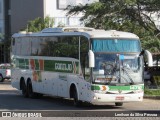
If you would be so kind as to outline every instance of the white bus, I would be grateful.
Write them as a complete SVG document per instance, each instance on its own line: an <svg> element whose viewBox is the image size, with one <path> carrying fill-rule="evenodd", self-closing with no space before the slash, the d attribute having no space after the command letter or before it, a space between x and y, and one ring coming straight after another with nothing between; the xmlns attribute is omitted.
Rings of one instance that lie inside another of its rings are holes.
<svg viewBox="0 0 160 120"><path fill-rule="evenodd" d="M45 94L53 96L57 96L67 98L73 98L74 104L78 106L83 102L86 102L94 104L101 103L105 104L109 102L115 103L116 106L122 106L124 102L129 102L142 101L144 92L143 71L143 57L139 55L141 52L141 46L140 42L139 37L131 33L112 30L107 31L103 30L97 30L92 28L82 27L66 27L62 28L47 28L38 33L17 33L13 35L12 43L11 58L13 68L11 74L11 82L12 86L22 91L23 97L37 97Z"/></svg>

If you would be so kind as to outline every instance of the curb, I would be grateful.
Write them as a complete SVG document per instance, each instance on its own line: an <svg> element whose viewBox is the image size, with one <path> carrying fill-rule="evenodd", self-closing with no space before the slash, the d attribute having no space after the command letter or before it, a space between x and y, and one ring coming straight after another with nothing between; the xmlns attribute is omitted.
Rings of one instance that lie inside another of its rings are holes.
<svg viewBox="0 0 160 120"><path fill-rule="evenodd" d="M149 99L155 99L160 100L160 96L154 96L144 95L144 98Z"/></svg>

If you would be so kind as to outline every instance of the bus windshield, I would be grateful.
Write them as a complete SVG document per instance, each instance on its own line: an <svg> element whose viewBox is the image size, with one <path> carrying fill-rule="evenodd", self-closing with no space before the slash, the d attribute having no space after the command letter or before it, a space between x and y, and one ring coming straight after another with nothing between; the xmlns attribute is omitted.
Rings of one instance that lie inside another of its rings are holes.
<svg viewBox="0 0 160 120"><path fill-rule="evenodd" d="M143 72L142 65L142 58L138 56L138 52L140 51L140 46L138 40L125 40L125 42L121 40L116 42L118 43L119 41L119 47L117 44L117 48L112 44L111 40L96 40L92 42L92 48L94 52L95 56L95 66L93 69L93 82L103 84L118 84L120 83L125 84L129 84L142 83L142 70ZM132 44L132 47L129 47L130 44ZM111 43L110 45L108 44ZM119 48L119 52L118 50ZM134 55L133 53L134 51Z"/></svg>
<svg viewBox="0 0 160 120"><path fill-rule="evenodd" d="M96 52L140 52L141 48L140 50L140 42L139 40L127 39L129 40L125 39L93 39L92 43L93 51Z"/></svg>

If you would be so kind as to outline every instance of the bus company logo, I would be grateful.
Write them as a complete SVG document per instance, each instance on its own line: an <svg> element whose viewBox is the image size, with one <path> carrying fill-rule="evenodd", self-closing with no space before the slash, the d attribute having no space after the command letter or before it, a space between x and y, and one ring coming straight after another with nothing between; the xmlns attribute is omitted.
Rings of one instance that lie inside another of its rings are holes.
<svg viewBox="0 0 160 120"><path fill-rule="evenodd" d="M122 91L122 90L118 90L118 91L121 95Z"/></svg>
<svg viewBox="0 0 160 120"><path fill-rule="evenodd" d="M55 63L55 70L69 71L72 71L72 64L60 63Z"/></svg>

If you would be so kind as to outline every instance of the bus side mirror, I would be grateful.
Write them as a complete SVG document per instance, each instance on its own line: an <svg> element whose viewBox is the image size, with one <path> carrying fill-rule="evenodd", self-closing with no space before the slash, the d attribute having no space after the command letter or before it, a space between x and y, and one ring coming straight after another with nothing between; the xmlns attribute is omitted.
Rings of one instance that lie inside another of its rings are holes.
<svg viewBox="0 0 160 120"><path fill-rule="evenodd" d="M148 65L149 67L153 66L153 61L152 54L147 50L145 50L144 53L147 57Z"/></svg>
<svg viewBox="0 0 160 120"><path fill-rule="evenodd" d="M89 56L89 66L90 68L93 67L91 68L95 67L95 58L94 54L92 50L89 50L88 54Z"/></svg>
<svg viewBox="0 0 160 120"><path fill-rule="evenodd" d="M139 55L139 56L146 55L148 64L149 67L153 66L153 60L151 52L150 52L147 50L142 50L140 54Z"/></svg>
<svg viewBox="0 0 160 120"><path fill-rule="evenodd" d="M140 54L139 55L139 56L143 56L145 52L145 50L142 50Z"/></svg>

